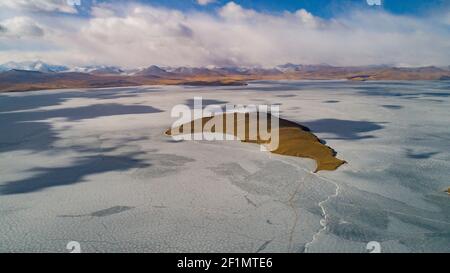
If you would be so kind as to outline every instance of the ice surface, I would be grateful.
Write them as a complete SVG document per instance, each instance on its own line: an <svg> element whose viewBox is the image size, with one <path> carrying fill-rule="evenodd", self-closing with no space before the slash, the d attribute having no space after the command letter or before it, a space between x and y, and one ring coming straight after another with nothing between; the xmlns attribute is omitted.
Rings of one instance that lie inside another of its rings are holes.
<svg viewBox="0 0 450 273"><path fill-rule="evenodd" d="M161 86L88 90L63 90L0 94L0 252L67 252L66 245L69 241L79 241L83 252L306 252L365 252L368 241L380 241L383 252L450 252L450 197L443 191L450 186L450 87L449 82L411 82L281 81L277 82L254 82L244 87L191 87ZM194 96L202 96L208 104L280 104L281 117L306 125L349 163L335 171L314 173L314 161L263 152L255 145L229 141L174 141L162 133L176 120L170 117L170 111L176 103L191 106Z"/></svg>

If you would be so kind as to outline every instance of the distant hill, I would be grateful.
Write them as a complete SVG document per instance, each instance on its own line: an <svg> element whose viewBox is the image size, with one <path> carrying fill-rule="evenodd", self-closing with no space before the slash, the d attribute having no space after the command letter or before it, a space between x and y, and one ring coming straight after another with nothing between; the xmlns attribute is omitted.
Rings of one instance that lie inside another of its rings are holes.
<svg viewBox="0 0 450 273"><path fill-rule="evenodd" d="M55 65L47 64L41 61L37 61L33 62L10 62L0 65L0 72L3 71L9 71L14 69L19 70L32 71L36 71L49 73L52 72L59 72L68 71L69 69L68 67L59 65Z"/></svg>
<svg viewBox="0 0 450 273"><path fill-rule="evenodd" d="M177 67L179 68L174 68L169 70L170 72L179 76L187 76L189 77L202 75L200 76L222 76L222 74L212 69L201 67L200 68L194 67Z"/></svg>
<svg viewBox="0 0 450 273"><path fill-rule="evenodd" d="M152 66L142 69L134 73L133 75L139 76L152 77L167 77L174 76L174 73L169 72L164 69L159 67L155 65L152 65Z"/></svg>
<svg viewBox="0 0 450 273"><path fill-rule="evenodd" d="M63 88L81 88L104 87L150 85L197 85L202 86L225 85L242 85L251 80L336 80L345 79L355 81L380 80L450 80L450 67L441 68L432 66L426 67L392 67L387 65L350 67L339 67L326 64L311 65L295 64L289 63L272 68L252 67L163 67L153 65L142 69L128 70L113 66L93 66L70 68L63 66L49 65L39 61L23 63L8 63L0 66L0 92L18 91Z"/></svg>

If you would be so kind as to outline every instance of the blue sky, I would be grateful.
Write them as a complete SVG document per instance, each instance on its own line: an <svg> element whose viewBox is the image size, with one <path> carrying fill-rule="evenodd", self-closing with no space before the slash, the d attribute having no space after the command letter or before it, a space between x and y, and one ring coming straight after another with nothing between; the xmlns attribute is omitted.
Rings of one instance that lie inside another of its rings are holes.
<svg viewBox="0 0 450 273"><path fill-rule="evenodd" d="M285 11L295 11L299 9L305 9L317 16L324 18L330 18L356 8L364 10L382 9L393 14L397 14L415 16L428 16L430 12L446 9L450 8L450 1L446 0L382 0L382 6L369 6L366 0L274 0L235 0L234 2L245 8L252 9L262 12L271 13L277 13ZM192 10L209 11L211 12L229 2L228 0L216 0L209 4L203 6L198 4L196 0L136 0L136 2L186 11ZM112 0L97 0L97 2L106 2L112 3L122 1ZM90 4L93 0L81 0Z"/></svg>

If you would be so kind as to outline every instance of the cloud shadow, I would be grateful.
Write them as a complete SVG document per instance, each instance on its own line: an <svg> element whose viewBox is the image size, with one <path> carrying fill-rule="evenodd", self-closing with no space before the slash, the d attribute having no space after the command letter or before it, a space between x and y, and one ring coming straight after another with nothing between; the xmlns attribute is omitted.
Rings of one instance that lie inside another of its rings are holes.
<svg viewBox="0 0 450 273"><path fill-rule="evenodd" d="M0 186L0 194L6 195L15 194L21 194L39 191L48 188L69 185L77 183L84 182L86 176L113 171L123 171L135 168L147 167L151 165L135 158L137 153L117 156L96 155L79 157L76 162L69 166L64 167L44 168L34 168L29 171L38 173L37 174L25 179L7 182Z"/></svg>
<svg viewBox="0 0 450 273"><path fill-rule="evenodd" d="M326 133L336 135L336 137L327 137L327 139L359 140L364 139L374 138L376 136L364 134L366 133L375 131L385 128L381 123L366 121L343 120L337 119L320 119L315 121L302 122L301 124L309 128L312 132L317 133Z"/></svg>

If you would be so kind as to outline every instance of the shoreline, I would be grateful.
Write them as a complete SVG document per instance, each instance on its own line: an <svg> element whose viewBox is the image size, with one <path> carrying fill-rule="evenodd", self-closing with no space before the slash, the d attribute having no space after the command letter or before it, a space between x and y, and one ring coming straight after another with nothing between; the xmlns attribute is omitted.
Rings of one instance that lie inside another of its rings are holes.
<svg viewBox="0 0 450 273"><path fill-rule="evenodd" d="M204 86L244 86L253 81L338 81L361 82L386 81L450 81L450 69L446 69L434 67L402 68L391 67L387 68L318 66L317 67L295 70L259 69L238 70L216 69L199 69L186 72L171 72L160 69L156 71L152 68L146 69L134 74L120 74L110 73L106 74L73 72L45 72L22 70L10 70L0 73L0 92L15 92L58 89L124 87L150 85L158 85Z"/></svg>
<svg viewBox="0 0 450 273"><path fill-rule="evenodd" d="M49 87L30 88L17 90L4 90L0 89L0 94L5 93L20 93L40 91L62 91L75 89L79 91L99 90L111 88L127 88L153 86L179 86L202 87L216 87L220 86L227 87L231 87L246 86L252 83L279 82L290 82L288 83L297 82L313 83L330 82L330 83L337 82L360 83L377 83L384 82L388 83L403 82L410 82L414 83L419 82L439 82L448 81L450 80L428 79L406 80L397 80L385 79L373 80L357 81L346 79L257 79L253 80L230 82L221 84L220 82L216 81L191 82L169 83L149 83L141 84L119 85L108 85L99 87L91 86L78 86L56 87L47 86Z"/></svg>

